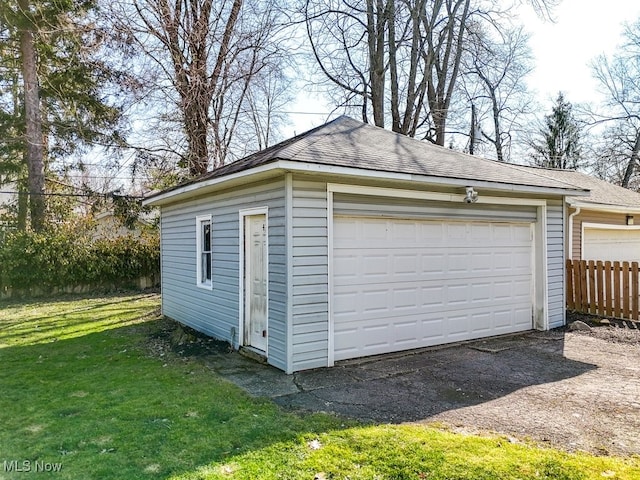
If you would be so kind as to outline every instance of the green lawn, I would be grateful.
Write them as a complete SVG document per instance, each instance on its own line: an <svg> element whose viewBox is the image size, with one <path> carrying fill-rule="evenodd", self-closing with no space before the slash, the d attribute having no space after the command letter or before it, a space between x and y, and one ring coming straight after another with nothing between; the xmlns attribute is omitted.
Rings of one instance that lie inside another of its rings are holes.
<svg viewBox="0 0 640 480"><path fill-rule="evenodd" d="M269 401L253 398L213 373L197 360L168 353L161 357L150 353L148 342L163 326L158 314L158 297L153 295L122 295L116 296L23 303L0 303L0 478L114 479L161 478L169 479L258 478L309 479L317 478L368 479L553 479L608 478L640 479L640 460L573 455L522 444L512 444L503 439L466 436L420 426L360 426L326 415L295 415L283 411Z"/></svg>

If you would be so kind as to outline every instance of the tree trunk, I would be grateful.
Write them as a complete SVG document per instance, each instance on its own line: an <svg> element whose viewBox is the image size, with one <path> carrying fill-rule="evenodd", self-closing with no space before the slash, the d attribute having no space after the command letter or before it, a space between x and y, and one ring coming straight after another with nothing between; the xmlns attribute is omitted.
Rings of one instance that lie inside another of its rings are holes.
<svg viewBox="0 0 640 480"><path fill-rule="evenodd" d="M475 145L477 141L476 132L476 125L477 121L476 116L476 108L474 102L471 105L471 124L470 133L469 152L471 155L475 155Z"/></svg>
<svg viewBox="0 0 640 480"><path fill-rule="evenodd" d="M492 111L494 126L494 144L496 152L497 160L503 163L504 158L501 133L500 120L500 110L497 101L495 89L491 88L489 90L491 95L492 107Z"/></svg>
<svg viewBox="0 0 640 480"><path fill-rule="evenodd" d="M640 131L636 134L636 138L632 149L631 156L626 168L623 180L621 186L625 188L629 188L629 184L634 172L636 164L637 164L640 151Z"/></svg>
<svg viewBox="0 0 640 480"><path fill-rule="evenodd" d="M386 14L382 0L376 0L376 7L374 10L374 0L367 0L367 28L368 48L370 67L371 102L373 111L374 120L374 124L379 127L384 127L385 123L384 114L385 70L385 46Z"/></svg>
<svg viewBox="0 0 640 480"><path fill-rule="evenodd" d="M40 231L44 228L45 220L45 188L44 163L43 159L44 155L42 124L38 78L37 73L37 56L34 43L34 26L29 18L26 18L20 31L20 46L24 86L26 134L26 158L28 169L28 186L30 202L31 226L34 231ZM29 0L19 0L19 6L25 17L29 16Z"/></svg>
<svg viewBox="0 0 640 480"><path fill-rule="evenodd" d="M446 2L446 24L436 40L432 27L436 21L442 2L438 2L438 9L431 12L432 18L424 18L423 23L427 36L428 48L425 54L425 61L429 83L427 91L427 96L432 118L434 134L432 140L435 144L444 146L445 142L447 116L458 75L460 64L462 58L464 34L469 14L470 0L456 0Z"/></svg>
<svg viewBox="0 0 640 480"><path fill-rule="evenodd" d="M183 98L183 108L188 148L188 160L189 174L192 176L197 176L207 172L209 163L208 132L208 123L209 117L208 112L210 99L210 95L206 93L202 96L198 95L199 101L194 101L193 97Z"/></svg>
<svg viewBox="0 0 640 480"><path fill-rule="evenodd" d="M17 221L17 229L20 231L26 231L27 226L28 208L29 208L28 201L29 199L28 192L22 179L17 182L18 198ZM24 155L26 162L26 151Z"/></svg>

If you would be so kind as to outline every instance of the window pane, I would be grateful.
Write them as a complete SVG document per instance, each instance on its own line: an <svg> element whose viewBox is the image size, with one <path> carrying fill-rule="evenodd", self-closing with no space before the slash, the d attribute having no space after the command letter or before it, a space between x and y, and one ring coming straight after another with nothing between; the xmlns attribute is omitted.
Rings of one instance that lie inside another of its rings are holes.
<svg viewBox="0 0 640 480"><path fill-rule="evenodd" d="M211 280L211 253L202 253L201 258L201 282L203 283Z"/></svg>
<svg viewBox="0 0 640 480"><path fill-rule="evenodd" d="M203 252L210 252L211 250L211 227L210 222L203 222Z"/></svg>
<svg viewBox="0 0 640 480"><path fill-rule="evenodd" d="M211 272L211 253L206 253L206 278L209 282L210 281L212 277Z"/></svg>

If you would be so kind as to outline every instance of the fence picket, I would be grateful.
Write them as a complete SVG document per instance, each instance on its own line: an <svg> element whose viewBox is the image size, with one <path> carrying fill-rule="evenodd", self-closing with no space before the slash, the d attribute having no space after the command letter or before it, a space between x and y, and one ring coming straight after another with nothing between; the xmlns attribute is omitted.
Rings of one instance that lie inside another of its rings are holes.
<svg viewBox="0 0 640 480"><path fill-rule="evenodd" d="M589 260L587 265L588 271L588 287L589 297L588 301L589 305L589 314L596 314L596 290L595 263L593 260Z"/></svg>
<svg viewBox="0 0 640 480"><path fill-rule="evenodd" d="M632 304L632 308L631 319L637 321L640 319L639 316L639 267L637 262L632 262L632 272L631 276L632 282L631 286L632 288L631 296Z"/></svg>
<svg viewBox="0 0 640 480"><path fill-rule="evenodd" d="M614 316L619 318L621 314L621 296L620 279L621 275L620 268L620 263L616 261L613 264L613 274L614 292L613 296L614 302Z"/></svg>
<svg viewBox="0 0 640 480"><path fill-rule="evenodd" d="M606 294L606 316L612 316L613 312L612 306L613 306L612 281L612 265L611 261L606 261L605 264L606 278L605 282Z"/></svg>
<svg viewBox="0 0 640 480"><path fill-rule="evenodd" d="M580 263L580 268L579 273L581 282L580 299L580 307L582 312L588 312L587 282L588 278L587 273L587 262L583 260Z"/></svg>
<svg viewBox="0 0 640 480"><path fill-rule="evenodd" d="M602 261L596 261L596 271L597 293L597 314L603 316L604 314L604 290L603 286L604 272L604 266Z"/></svg>
<svg viewBox="0 0 640 480"><path fill-rule="evenodd" d="M629 281L629 262L624 261L622 265L622 288L623 310L623 318L629 318L630 314L630 288Z"/></svg>

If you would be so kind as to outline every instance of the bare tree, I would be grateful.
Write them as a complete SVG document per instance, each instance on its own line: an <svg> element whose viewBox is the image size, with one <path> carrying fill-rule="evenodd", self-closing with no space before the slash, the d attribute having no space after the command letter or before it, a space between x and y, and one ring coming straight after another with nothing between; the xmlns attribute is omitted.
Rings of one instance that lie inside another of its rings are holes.
<svg viewBox="0 0 640 480"><path fill-rule="evenodd" d="M470 28L469 52L463 59L463 87L472 105L478 112L471 131L479 133L477 141L483 140L492 145L496 159L500 161L508 161L513 137L522 126L524 120L531 112L532 99L526 88L525 77L532 69L532 57L527 43L529 38L523 31L522 27L496 32L498 37L494 38L480 24Z"/></svg>
<svg viewBox="0 0 640 480"><path fill-rule="evenodd" d="M390 117L392 130L410 136L418 136L444 146L448 120L457 89L465 47L469 41L469 27L473 22L496 24L501 14L492 2L481 0L365 0L351 3L338 0L305 0L304 16L312 55L325 83L334 92L341 92L341 103L337 106L352 110L358 109L363 120L384 127ZM544 1L532 1L544 15L553 2Z"/></svg>
<svg viewBox="0 0 640 480"><path fill-rule="evenodd" d="M136 42L137 50L153 62L153 80L149 86L163 94L162 100L166 105L155 104L156 112L168 112L162 120L167 120L171 115L167 103L175 103L186 142L185 153L180 152L179 138L173 142L176 152L181 155L191 175L201 174L227 161L240 124L244 124L252 100L259 94L252 84L262 82L268 70L278 69L285 56L276 40L282 25L278 23L278 11L273 1L245 0L134 0L132 13L130 3L123 1L112 8L118 30L126 40ZM149 102L154 93L144 99Z"/></svg>
<svg viewBox="0 0 640 480"><path fill-rule="evenodd" d="M305 11L307 32L314 58L325 77L334 85L345 92L344 105L358 105L364 122L372 120L375 125L383 127L390 115L392 130L410 136L416 136L418 129L428 124L433 127L424 135L436 143L443 144L447 113L453 93L459 67L464 30L469 13L470 0L405 0L398 2L391 0L368 0L352 6L333 0L307 0Z"/></svg>
<svg viewBox="0 0 640 480"><path fill-rule="evenodd" d="M636 172L640 157L640 20L633 24L626 26L623 34L624 42L619 51L610 59L603 55L596 58L592 65L592 69L594 76L599 82L606 97L605 112L593 115L597 123L604 123L608 125L603 134L606 141L607 148L599 150L601 157L607 158L609 163L622 164L624 172L620 181L621 186L628 188ZM612 166L614 170L619 170L619 167Z"/></svg>

